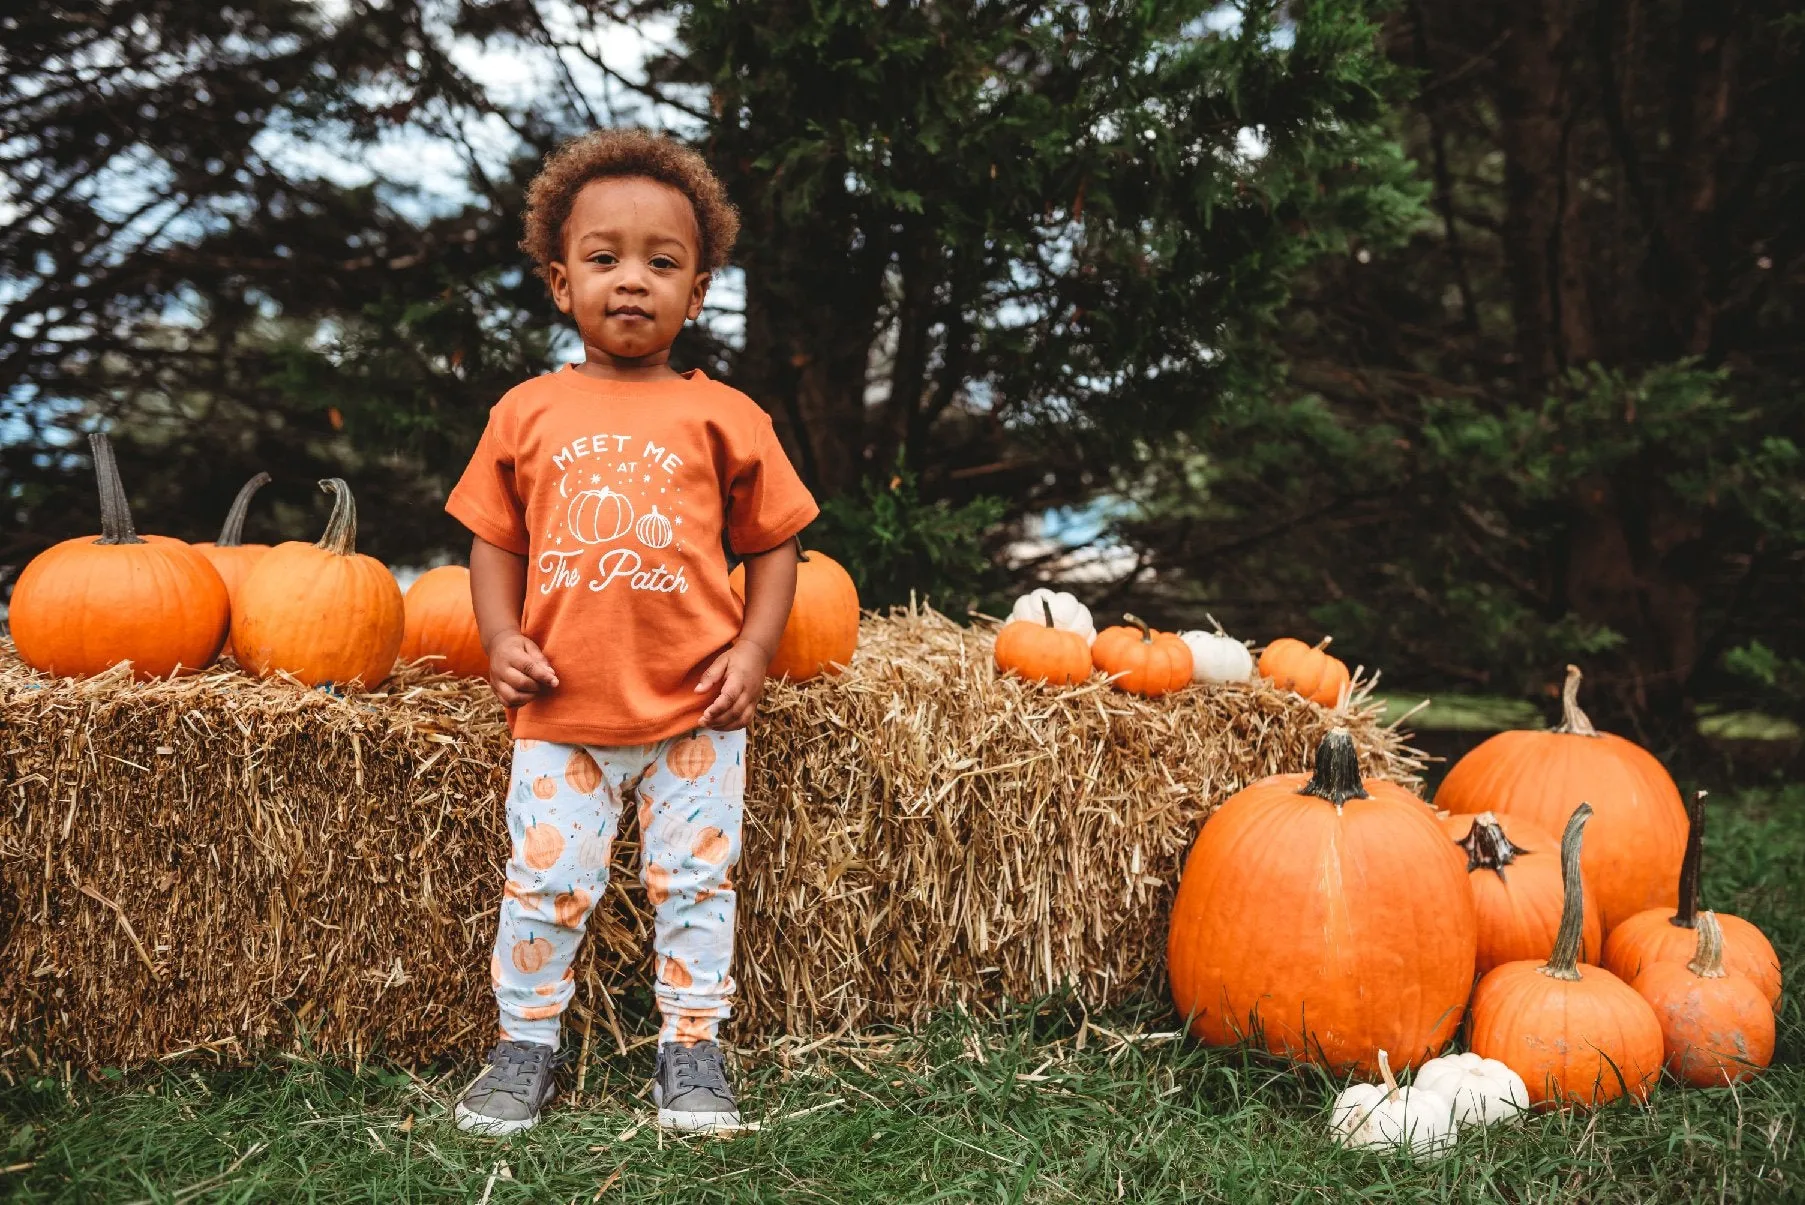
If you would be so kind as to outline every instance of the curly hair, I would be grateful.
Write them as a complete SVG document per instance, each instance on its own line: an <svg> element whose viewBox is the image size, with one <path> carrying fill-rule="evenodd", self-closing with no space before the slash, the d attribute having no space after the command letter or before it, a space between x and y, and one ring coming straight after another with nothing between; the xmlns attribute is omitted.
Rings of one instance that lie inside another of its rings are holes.
<svg viewBox="0 0 1805 1205"><path fill-rule="evenodd" d="M714 271L726 264L739 230L739 217L722 184L698 153L667 137L641 129L603 129L569 140L551 153L528 187L521 249L534 261L536 274L548 281L548 264L563 259L565 227L578 192L589 182L603 178L644 177L669 186L684 194L693 207L701 234L701 271Z"/></svg>

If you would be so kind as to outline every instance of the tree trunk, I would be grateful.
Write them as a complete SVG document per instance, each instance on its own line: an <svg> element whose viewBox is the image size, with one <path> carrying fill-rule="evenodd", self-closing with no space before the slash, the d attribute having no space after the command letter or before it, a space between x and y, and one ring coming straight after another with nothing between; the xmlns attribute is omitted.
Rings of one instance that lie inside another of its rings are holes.
<svg viewBox="0 0 1805 1205"><path fill-rule="evenodd" d="M1568 0L1529 0L1506 7L1499 58L1498 104L1501 142L1505 157L1505 215L1502 232L1512 296L1520 384L1529 398L1537 397L1568 366L1587 362L1597 355L1581 255L1579 213L1581 193L1573 170L1570 137L1575 124L1574 97L1570 82L1575 6Z"/></svg>

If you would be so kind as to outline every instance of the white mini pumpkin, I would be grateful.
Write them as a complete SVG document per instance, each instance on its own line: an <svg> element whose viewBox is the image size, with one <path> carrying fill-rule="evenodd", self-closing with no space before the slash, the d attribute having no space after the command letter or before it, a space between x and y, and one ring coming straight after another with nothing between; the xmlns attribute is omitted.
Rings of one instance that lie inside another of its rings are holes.
<svg viewBox="0 0 1805 1205"><path fill-rule="evenodd" d="M1453 1102L1455 1120L1461 1125L1482 1124L1519 1120L1530 1105L1525 1083L1517 1073L1502 1062L1469 1052L1431 1059L1423 1065L1414 1078L1414 1088L1433 1090Z"/></svg>
<svg viewBox="0 0 1805 1205"><path fill-rule="evenodd" d="M1180 632L1179 636L1192 653L1193 681L1226 683L1231 682L1247 682L1254 676L1254 662L1251 652L1244 644L1222 632L1197 631Z"/></svg>
<svg viewBox="0 0 1805 1205"><path fill-rule="evenodd" d="M1413 1155L1419 1161L1444 1155L1453 1145L1457 1132L1453 1103L1445 1096L1421 1086L1399 1088L1390 1070L1386 1051L1377 1052L1383 1084L1355 1084L1338 1094L1330 1122L1330 1133L1349 1149L1395 1150Z"/></svg>
<svg viewBox="0 0 1805 1205"><path fill-rule="evenodd" d="M1038 587L1015 601L1009 619L1024 620L1037 624L1044 624L1046 614L1043 610L1043 604L1052 615L1052 626L1057 629L1075 632L1083 636L1087 642L1094 642L1097 632L1089 609L1070 593Z"/></svg>

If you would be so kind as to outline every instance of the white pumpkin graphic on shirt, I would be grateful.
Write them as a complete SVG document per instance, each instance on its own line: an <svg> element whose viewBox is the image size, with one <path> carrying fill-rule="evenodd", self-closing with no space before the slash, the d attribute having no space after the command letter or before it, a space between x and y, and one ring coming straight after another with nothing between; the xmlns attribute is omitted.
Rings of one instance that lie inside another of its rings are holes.
<svg viewBox="0 0 1805 1205"><path fill-rule="evenodd" d="M567 527L575 538L585 544L602 544L621 539L634 525L634 510L626 496L604 485L599 489L583 490L572 496L567 514Z"/></svg>
<svg viewBox="0 0 1805 1205"><path fill-rule="evenodd" d="M635 526L635 533L640 543L649 549L662 549L667 547L673 542L674 532L672 523L654 504L649 512L639 518Z"/></svg>

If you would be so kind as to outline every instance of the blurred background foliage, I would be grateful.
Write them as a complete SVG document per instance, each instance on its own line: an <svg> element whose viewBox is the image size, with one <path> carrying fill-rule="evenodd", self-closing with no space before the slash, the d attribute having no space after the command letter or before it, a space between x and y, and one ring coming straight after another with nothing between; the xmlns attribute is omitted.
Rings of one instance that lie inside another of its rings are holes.
<svg viewBox="0 0 1805 1205"><path fill-rule="evenodd" d="M516 247L523 185L559 138L600 124L650 123L694 142L718 168L746 219L740 250L678 354L759 399L827 508L810 541L847 560L871 606L927 597L951 610L999 607L1015 587L1058 578L1106 613L1132 608L1167 626L1202 626L1206 610L1244 637L1321 636L1402 688L1545 698L1569 659L1586 665L1598 717L1652 739L1677 738L1705 711L1805 712L1805 399L1805 25L1783 0L1594 0L1091 4L506 0L252 0L220 7L105 0L0 16L0 147L7 173L0 253L0 590L35 551L96 522L80 432L112 431L141 529L210 539L239 483L261 468L278 477L253 510L249 538L314 537L323 517L314 478L342 474L359 493L364 548L399 567L461 557L465 538L439 508L496 397L574 350Z"/></svg>

